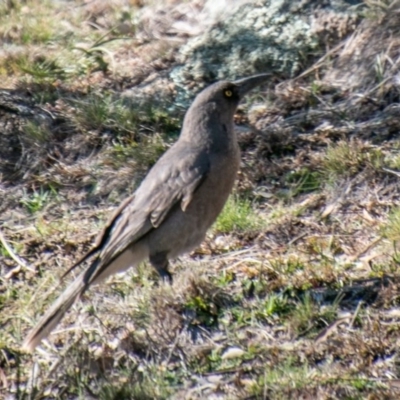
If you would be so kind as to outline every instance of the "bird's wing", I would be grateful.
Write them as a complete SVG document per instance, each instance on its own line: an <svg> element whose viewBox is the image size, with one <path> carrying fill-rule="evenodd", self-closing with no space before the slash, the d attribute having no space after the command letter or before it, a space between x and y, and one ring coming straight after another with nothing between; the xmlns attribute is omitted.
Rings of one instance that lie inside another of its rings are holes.
<svg viewBox="0 0 400 400"><path fill-rule="evenodd" d="M179 204L181 208L185 211L193 197L194 192L207 175L209 168L208 156L186 154L182 155L179 151L171 151L158 161L137 190L131 197L127 198L115 212L99 236L93 249L88 252L71 270L92 255L99 252L97 257L87 269L83 271L55 302L25 339L23 346L27 351L32 351L40 342L59 322L68 309L78 297L82 295L93 282L102 275L114 260L126 250L128 246L134 243L151 230L157 228L167 216L172 207Z"/></svg>
<svg viewBox="0 0 400 400"><path fill-rule="evenodd" d="M134 194L125 200L114 213L98 237L93 248L66 272L64 276L92 255L100 251L98 268L90 279L92 281L120 254L130 245L134 243L151 230L158 227L166 217L173 206L179 203L183 211L188 207L198 186L207 175L209 168L209 161L207 156L203 154L192 154L188 153L179 159L174 158L174 152L170 152L167 157L162 157L152 169Z"/></svg>
<svg viewBox="0 0 400 400"><path fill-rule="evenodd" d="M118 217L130 202L132 202L135 195L133 194L125 199L120 205L117 209L115 209L100 233L97 236L94 244L92 248L86 253L76 262L62 275L61 279L62 279L78 266L100 250L106 242L110 234L110 232L115 222Z"/></svg>

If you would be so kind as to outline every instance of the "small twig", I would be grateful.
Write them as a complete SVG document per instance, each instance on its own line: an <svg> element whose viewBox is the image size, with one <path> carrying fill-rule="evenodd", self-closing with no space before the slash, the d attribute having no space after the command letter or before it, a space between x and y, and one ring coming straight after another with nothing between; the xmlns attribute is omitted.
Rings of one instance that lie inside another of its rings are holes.
<svg viewBox="0 0 400 400"><path fill-rule="evenodd" d="M229 267L225 269L227 270L231 270L234 269L244 262L258 264L263 264L263 261L258 260L253 258L244 258L242 259L237 261L233 264L229 265Z"/></svg>
<svg viewBox="0 0 400 400"><path fill-rule="evenodd" d="M360 96L358 100L357 98L357 102L361 101L369 96L375 91L385 84L388 81L393 78L392 76L388 76L367 92L367 93Z"/></svg>
<svg viewBox="0 0 400 400"><path fill-rule="evenodd" d="M294 244L296 242L302 239L306 236L307 236L307 232L304 232L294 238L290 241L288 242L288 246L290 246Z"/></svg>
<svg viewBox="0 0 400 400"><path fill-rule="evenodd" d="M344 317L340 318L329 325L320 332L317 336L315 340L315 344L316 346L323 342L327 340L339 326L340 325L347 321L351 316L352 315L349 315Z"/></svg>
<svg viewBox="0 0 400 400"><path fill-rule="evenodd" d="M233 368L229 368L207 372L202 372L201 375L204 376L220 375L225 374L229 374L241 372L248 372L246 368L240 367L231 367ZM249 369L252 370L252 368Z"/></svg>
<svg viewBox="0 0 400 400"><path fill-rule="evenodd" d="M314 71L320 68L326 59L334 54L343 47L346 43L347 42L343 41L339 43L339 44L329 51L323 56L315 63L309 68L305 71L296 77L291 80L291 82L294 82L308 75Z"/></svg>
<svg viewBox="0 0 400 400"><path fill-rule="evenodd" d="M3 234L0 229L0 241L3 246L6 250L10 256L18 265L19 266L15 268L8 273L5 277L6 279L10 279L14 274L19 272L21 269L25 269L30 271L34 273L36 273L36 271L26 263L26 262L16 255L12 249L7 242Z"/></svg>
<svg viewBox="0 0 400 400"><path fill-rule="evenodd" d="M383 171L390 173L398 177L400 177L400 172L395 171L387 168L382 168Z"/></svg>
<svg viewBox="0 0 400 400"><path fill-rule="evenodd" d="M351 321L350 322L348 328L350 329L352 328L355 321L359 313L360 309L363 304L363 302L364 301L360 300L357 306Z"/></svg>
<svg viewBox="0 0 400 400"><path fill-rule="evenodd" d="M354 260L363 256L373 248L384 239L381 236L377 238L370 243L363 249L354 256Z"/></svg>

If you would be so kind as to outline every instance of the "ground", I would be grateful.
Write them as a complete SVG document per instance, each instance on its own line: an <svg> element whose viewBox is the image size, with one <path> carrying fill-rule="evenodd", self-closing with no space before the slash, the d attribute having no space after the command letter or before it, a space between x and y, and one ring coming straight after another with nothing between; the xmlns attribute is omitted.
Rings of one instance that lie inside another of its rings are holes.
<svg viewBox="0 0 400 400"><path fill-rule="evenodd" d="M198 19L205 1L166 1L157 6L147 1L44 2L31 0L0 3L0 77L0 198L0 398L18 399L397 399L400 394L400 285L398 244L400 237L400 105L400 38L398 2L366 2L356 17L340 19L342 35L320 47L313 44L301 70L293 76L271 75L271 81L241 104L235 119L243 159L237 185L225 208L200 248L172 263L173 285L163 283L148 263L88 291L49 338L32 355L21 352L23 338L72 276L62 279L62 275L92 244L111 212L130 194L162 153L176 140L185 108L174 107L175 88L169 74L178 61L179 49L209 28L209 18ZM185 19L190 22L186 26L164 22Z"/></svg>

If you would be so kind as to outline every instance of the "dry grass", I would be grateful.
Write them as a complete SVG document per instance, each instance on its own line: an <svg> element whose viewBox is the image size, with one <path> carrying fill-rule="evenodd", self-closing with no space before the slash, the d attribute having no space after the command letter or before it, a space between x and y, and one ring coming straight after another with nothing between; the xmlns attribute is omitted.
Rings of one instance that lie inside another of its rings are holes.
<svg viewBox="0 0 400 400"><path fill-rule="evenodd" d="M240 398L247 399L315 398L394 399L399 397L400 283L398 274L400 145L397 73L400 53L396 3L388 13L377 2L354 34L337 46L337 58L324 58L299 79L282 82L266 94L264 104L250 110L249 119L240 111L236 121L242 125L250 122L252 130L239 133L244 160L236 192L200 249L173 263L174 285L163 285L147 263L88 292L34 356L20 353L21 340L63 286L58 277L87 249L110 212L137 184L146 171L177 136L181 115L170 115L167 103L129 105L119 97L119 92L148 78L157 68L169 69L163 46L133 24L131 16L140 11L141 2L106 2L71 3L71 9L61 11L55 2L8 2L7 16L0 17L1 43L16 42L17 49L5 46L0 55L0 75L10 90L0 92L0 192L1 232L4 237L0 249L0 397L20 399L168 399ZM150 47L153 65L144 67ZM55 22L41 29L50 14Z"/></svg>

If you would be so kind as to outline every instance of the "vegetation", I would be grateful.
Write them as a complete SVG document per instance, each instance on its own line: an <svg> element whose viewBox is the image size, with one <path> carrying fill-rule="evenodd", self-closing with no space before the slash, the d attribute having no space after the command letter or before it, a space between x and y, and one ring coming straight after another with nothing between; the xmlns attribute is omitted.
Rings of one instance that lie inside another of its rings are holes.
<svg viewBox="0 0 400 400"><path fill-rule="evenodd" d="M396 399L399 395L399 253L400 225L399 88L398 83L400 35L396 2L365 2L357 18L328 19L334 38L304 57L304 75L293 80L279 75L271 77L271 85L249 98L235 118L242 152L242 167L235 190L201 247L172 263L173 285L164 284L147 263L89 291L73 308L50 338L31 356L20 351L21 340L67 283L59 280L65 270L87 250L112 211L139 184L142 177L178 135L184 111L173 104L176 89L167 78L175 66L179 50L191 35L173 34L175 19L187 21L174 5L164 4L161 12L150 1L74 2L27 0L0 1L0 127L0 398L31 399L200 399L216 397L227 399L282 399L291 398ZM204 27L197 10L188 24L198 35ZM326 26L322 11L314 22Z"/></svg>

